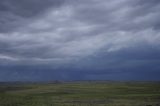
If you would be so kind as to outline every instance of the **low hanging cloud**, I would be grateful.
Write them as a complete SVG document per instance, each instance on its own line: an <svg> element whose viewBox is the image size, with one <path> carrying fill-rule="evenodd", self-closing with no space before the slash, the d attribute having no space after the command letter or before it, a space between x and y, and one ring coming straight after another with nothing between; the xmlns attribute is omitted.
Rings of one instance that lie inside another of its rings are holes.
<svg viewBox="0 0 160 106"><path fill-rule="evenodd" d="M30 65L37 64L41 65L46 64L55 67L61 67L67 65L75 68L84 67L91 70L97 67L102 67L99 69L114 70L118 70L118 68L136 67L138 63L144 67L147 65L147 61L159 63L160 57L154 54L160 53L160 21L159 23L160 15L160 0L148 0L150 1L142 0L94 0L44 0L2 0L0 4L0 64L11 65ZM111 64L117 68L112 68ZM120 60L123 63L119 64ZM124 59L128 63L124 62Z"/></svg>

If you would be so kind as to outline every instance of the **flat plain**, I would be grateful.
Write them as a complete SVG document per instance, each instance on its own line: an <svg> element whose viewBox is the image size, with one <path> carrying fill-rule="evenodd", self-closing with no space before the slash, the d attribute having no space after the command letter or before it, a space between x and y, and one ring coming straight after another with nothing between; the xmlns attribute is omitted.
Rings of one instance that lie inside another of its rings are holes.
<svg viewBox="0 0 160 106"><path fill-rule="evenodd" d="M125 82L103 81L85 81L81 82L69 82L47 83L1 83L0 86L0 106L160 106L160 82L135 82L131 81Z"/></svg>

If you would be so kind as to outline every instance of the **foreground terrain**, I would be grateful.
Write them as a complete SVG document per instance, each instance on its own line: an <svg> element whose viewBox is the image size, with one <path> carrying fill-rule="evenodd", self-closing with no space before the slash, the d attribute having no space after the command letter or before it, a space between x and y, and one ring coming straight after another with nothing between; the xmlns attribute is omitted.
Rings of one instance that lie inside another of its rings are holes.
<svg viewBox="0 0 160 106"><path fill-rule="evenodd" d="M1 83L0 86L0 106L160 106L160 83L158 82L75 82L61 83L57 82L59 83L28 83L26 84L22 83L16 84L18 83Z"/></svg>

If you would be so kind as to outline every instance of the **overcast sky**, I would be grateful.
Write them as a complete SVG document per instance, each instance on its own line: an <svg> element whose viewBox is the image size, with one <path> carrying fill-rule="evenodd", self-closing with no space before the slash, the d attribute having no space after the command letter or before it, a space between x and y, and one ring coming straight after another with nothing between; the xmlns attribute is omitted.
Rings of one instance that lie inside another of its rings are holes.
<svg viewBox="0 0 160 106"><path fill-rule="evenodd" d="M160 80L160 5L160 0L0 0L0 81L28 81L63 80Z"/></svg>

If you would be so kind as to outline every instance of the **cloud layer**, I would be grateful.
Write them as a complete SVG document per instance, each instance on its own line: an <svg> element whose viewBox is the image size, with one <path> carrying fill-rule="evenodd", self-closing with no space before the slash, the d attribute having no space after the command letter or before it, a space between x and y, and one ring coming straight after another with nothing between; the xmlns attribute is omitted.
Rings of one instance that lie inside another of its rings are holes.
<svg viewBox="0 0 160 106"><path fill-rule="evenodd" d="M142 0L91 0L44 0L2 0L0 3L0 27L0 51L0 55L1 73L7 73L14 68L18 70L17 67L22 67L24 68L29 67L28 72L37 70L33 67L40 67L40 70L50 70L48 73L60 74L64 80L74 75L70 74L80 72L83 79L109 78L114 79L114 75L117 76L119 71L123 74L139 73L138 71L150 73L152 71L157 73L160 68L158 65L160 62L160 55L159 57L160 49L160 21L159 23L160 15L160 0L152 0L148 1ZM27 77L29 78L36 75L34 74ZM4 68L6 67L13 67L12 69ZM108 73L114 74L112 76ZM100 75L96 75L98 72ZM43 67L48 67L47 69Z"/></svg>

